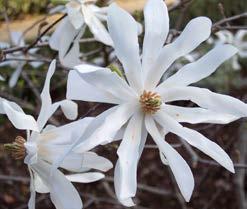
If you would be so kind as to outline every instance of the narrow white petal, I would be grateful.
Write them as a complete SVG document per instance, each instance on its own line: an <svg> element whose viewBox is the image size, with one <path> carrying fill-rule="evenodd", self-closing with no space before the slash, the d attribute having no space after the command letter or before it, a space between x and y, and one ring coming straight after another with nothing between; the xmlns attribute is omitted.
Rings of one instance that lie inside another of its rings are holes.
<svg viewBox="0 0 247 209"><path fill-rule="evenodd" d="M114 43L115 52L118 58L121 62L125 70L126 76L129 83L131 87L132 87L139 93L143 91L143 82L141 65L139 51L138 36L138 30L136 22L131 15L119 7L114 3L109 7L108 16L108 26L111 37Z"/></svg>
<svg viewBox="0 0 247 209"><path fill-rule="evenodd" d="M75 1L71 1L66 4L67 12L69 18L71 23L74 27L75 29L79 29L84 24L84 20L83 13L82 14L80 3Z"/></svg>
<svg viewBox="0 0 247 209"><path fill-rule="evenodd" d="M118 160L115 167L114 174L114 186L116 195L120 203L127 207L131 207L136 205L135 204L132 199L132 198L121 199L120 195L121 187L121 175L119 163L119 160Z"/></svg>
<svg viewBox="0 0 247 209"><path fill-rule="evenodd" d="M85 21L85 22L88 26L96 39L107 45L112 46L113 46L113 43L111 38L108 32L105 27L95 15L93 11L92 11L90 7L86 6L82 6L82 10L84 15Z"/></svg>
<svg viewBox="0 0 247 209"><path fill-rule="evenodd" d="M130 101L137 97L136 93L131 89L125 80L109 69L107 68L102 68L89 65L80 65L75 67L75 68L79 73L83 80L99 89L103 91L103 90L107 91L107 92L120 100L125 101Z"/></svg>
<svg viewBox="0 0 247 209"><path fill-rule="evenodd" d="M164 88L160 89L157 91L161 96L164 102L167 102L183 100L189 100L195 103L199 106L206 109L220 113L226 113L235 116L239 118L242 117L246 117L247 113L247 104L233 97L226 95L214 93L207 89L195 87L175 87L173 88Z"/></svg>
<svg viewBox="0 0 247 209"><path fill-rule="evenodd" d="M78 72L72 69L69 73L67 85L67 99L78 100L94 102L109 103L118 104L122 103L122 100L120 100L111 94L110 94L104 90L99 89L96 87L84 81ZM102 78L98 78L99 81Z"/></svg>
<svg viewBox="0 0 247 209"><path fill-rule="evenodd" d="M211 28L212 24L211 20L205 17L197 17L189 22L185 28L180 36L172 43L165 46L162 50L158 58L156 63L151 71L148 73L147 78L145 85L146 88L151 90L155 88L164 73L171 65L175 60L179 58L188 54L200 45L204 41L209 38L211 32Z"/></svg>
<svg viewBox="0 0 247 209"><path fill-rule="evenodd" d="M165 112L161 111L155 116L155 120L162 126L165 127L168 131L173 133L179 136L188 142L188 143L197 148L212 158L220 164L227 169L232 172L234 172L234 169L232 161L225 151L218 145L207 138L198 132L188 128L184 127L165 113Z"/></svg>
<svg viewBox="0 0 247 209"><path fill-rule="evenodd" d="M120 178L119 179L120 183L119 194L119 199L126 199L134 197L136 193L137 187L137 167L139 159L140 153L139 155L139 150L141 143L142 138L143 118L143 114L140 112L138 112L132 116L129 122L125 131L123 139L117 152L119 159Z"/></svg>
<svg viewBox="0 0 247 209"><path fill-rule="evenodd" d="M199 81L209 76L216 71L217 68L224 62L235 54L236 54L238 50L234 47L231 45L218 45L201 58L195 62L193 63L188 64L183 67L176 73L163 82L162 84L158 86L158 90L160 88L165 88L175 86L186 86Z"/></svg>
<svg viewBox="0 0 247 209"><path fill-rule="evenodd" d="M63 100L58 102L57 102L53 104L52 104L50 112L50 115L54 115L53 114L60 106L62 110L67 119L71 120L75 120L77 118L78 114L78 106L75 102L68 100Z"/></svg>
<svg viewBox="0 0 247 209"><path fill-rule="evenodd" d="M105 176L104 174L97 172L90 172L88 173L83 173L67 175L66 176L67 179L72 182L83 183L90 183L98 181L104 178Z"/></svg>
<svg viewBox="0 0 247 209"><path fill-rule="evenodd" d="M28 203L28 209L35 209L35 204L36 194L34 182L34 173L29 165L28 168L30 176L30 197Z"/></svg>
<svg viewBox="0 0 247 209"><path fill-rule="evenodd" d="M50 116L50 111L52 103L51 97L50 94L50 82L53 75L55 71L56 65L56 60L53 60L50 65L47 73L43 89L40 96L41 96L41 109L38 117L37 122L39 126L40 130L44 127Z"/></svg>
<svg viewBox="0 0 247 209"><path fill-rule="evenodd" d="M43 161L40 161L40 162L34 165L33 164L33 168L41 178L43 182L47 185L50 191L51 202L52 201L56 208L63 209L82 209L82 202L80 197L78 193L74 187L71 183L59 170L55 170L51 176L51 165Z"/></svg>
<svg viewBox="0 0 247 209"><path fill-rule="evenodd" d="M169 30L169 19L168 10L163 0L148 0L144 10L145 24L145 34L143 46L142 65L143 70L145 75L150 70L151 70L159 54L161 49L162 49L168 34Z"/></svg>
<svg viewBox="0 0 247 209"><path fill-rule="evenodd" d="M34 179L35 191L39 193L48 193L50 192L48 187L47 187L43 181L36 172L35 174L34 172Z"/></svg>
<svg viewBox="0 0 247 209"><path fill-rule="evenodd" d="M2 104L2 106L4 114L6 114L8 118L15 127L15 128L23 130L28 130L39 131L39 127L38 127L37 123L34 118L30 115L25 114L23 111L19 111L13 108L7 101L3 101Z"/></svg>
<svg viewBox="0 0 247 209"><path fill-rule="evenodd" d="M163 105L161 109L174 119L179 122L191 123L192 124L204 123L225 124L231 123L231 122L236 120L240 118L237 116L225 113L221 113L202 108L194 107L183 107L171 105Z"/></svg>
<svg viewBox="0 0 247 209"><path fill-rule="evenodd" d="M79 41L82 36L84 32L85 27L83 27L79 29L75 29L73 25L72 25L69 20L67 16L61 22L54 33L52 35L49 41L50 47L55 50L59 51L59 57L60 61L64 66L73 68L72 67L81 63L80 58L79 60L80 52L79 45Z"/></svg>
<svg viewBox="0 0 247 209"><path fill-rule="evenodd" d="M186 162L173 147L168 144L162 137L157 128L154 121L151 117L147 116L146 115L145 122L147 130L150 134L158 146L160 150L165 156L172 171L181 192L187 202L190 200L194 187L194 180L193 175L190 168Z"/></svg>
<svg viewBox="0 0 247 209"><path fill-rule="evenodd" d="M76 151L77 152L81 152L90 150L96 146L101 144L107 142L109 143L113 141L116 134L134 113L136 110L136 105L132 103L125 103L127 104L120 105L116 107L109 110L110 114L101 115L95 118L95 121L92 122L88 128L85 133L82 137L83 139L85 136L85 139L81 144L77 146Z"/></svg>

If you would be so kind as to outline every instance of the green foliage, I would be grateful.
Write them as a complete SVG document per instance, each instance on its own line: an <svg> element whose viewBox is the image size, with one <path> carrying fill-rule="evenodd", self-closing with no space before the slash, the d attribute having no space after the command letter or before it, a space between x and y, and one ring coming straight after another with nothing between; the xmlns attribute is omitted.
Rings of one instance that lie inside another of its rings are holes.
<svg viewBox="0 0 247 209"><path fill-rule="evenodd" d="M7 14L13 19L18 17L21 15L26 14L43 13L45 12L50 1L48 0L0 0L0 12L7 11ZM2 15L0 18L1 18L0 20L4 20L3 19Z"/></svg>

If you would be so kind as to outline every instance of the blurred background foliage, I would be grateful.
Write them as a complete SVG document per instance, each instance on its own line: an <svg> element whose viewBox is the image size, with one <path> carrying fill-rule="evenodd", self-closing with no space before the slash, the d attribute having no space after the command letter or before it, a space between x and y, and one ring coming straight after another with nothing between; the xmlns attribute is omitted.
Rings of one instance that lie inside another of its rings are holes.
<svg viewBox="0 0 247 209"><path fill-rule="evenodd" d="M236 1L232 0L194 0L189 10L188 14L188 18L194 17L199 15L203 15L210 16L214 21L218 20L222 18L221 14L219 12L218 7L217 5L221 2L224 6L226 15L229 16L243 12L247 10L247 4L246 0L240 0ZM0 11L2 12L4 11L2 10L6 8L6 4L7 2L7 12L10 17L14 19L19 17L25 14L44 13L46 12L48 7L51 6L51 0L0 0ZM105 0L99 0L99 3L106 2Z"/></svg>

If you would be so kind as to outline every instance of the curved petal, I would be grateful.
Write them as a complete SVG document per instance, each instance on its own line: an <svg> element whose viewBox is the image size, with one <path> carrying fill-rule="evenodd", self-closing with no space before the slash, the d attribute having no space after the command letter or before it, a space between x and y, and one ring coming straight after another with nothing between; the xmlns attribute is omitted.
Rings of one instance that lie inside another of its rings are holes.
<svg viewBox="0 0 247 209"><path fill-rule="evenodd" d="M98 181L104 178L105 176L104 174L97 172L90 172L88 173L83 173L67 175L66 176L67 179L72 182L83 183L90 183Z"/></svg>
<svg viewBox="0 0 247 209"><path fill-rule="evenodd" d="M51 97L50 94L50 82L53 75L55 71L56 65L56 60L53 60L50 65L47 73L43 89L40 96L41 96L41 109L38 117L37 122L39 126L40 130L44 127L50 116L50 111L52 103Z"/></svg>
<svg viewBox="0 0 247 209"><path fill-rule="evenodd" d="M179 155L177 151L164 140L163 139L157 128L154 121L151 117L147 116L146 115L145 122L147 130L150 134L158 146L160 150L165 156L172 171L176 180L180 190L186 201L189 202L190 199L194 188L194 180L193 175L190 168L184 159Z"/></svg>
<svg viewBox="0 0 247 209"><path fill-rule="evenodd" d="M44 144L53 145L64 145L73 144L76 139L82 135L88 126L93 120L94 119L90 117L86 117L86 118L81 119L67 124L59 127L55 127L50 129L44 129L42 133L38 136L37 143L40 145L46 145ZM72 138L73 135L76 138Z"/></svg>
<svg viewBox="0 0 247 209"><path fill-rule="evenodd" d="M48 193L50 192L49 189L44 183L37 173L34 173L34 179L35 191L39 193Z"/></svg>
<svg viewBox="0 0 247 209"><path fill-rule="evenodd" d="M163 88L158 91L158 92L161 96L164 102L168 102L182 100L189 100L195 103L199 106L206 109L220 113L225 113L233 115L239 118L242 117L246 117L247 113L247 104L233 97L226 95L214 93L207 89L195 87L175 87L173 88Z"/></svg>
<svg viewBox="0 0 247 209"><path fill-rule="evenodd" d="M80 29L75 29L68 19L68 16L61 21L61 22L55 31L52 35L49 41L49 44L52 49L59 51L59 57L60 61L64 66L73 68L72 67L81 63L80 58L79 60L80 54L79 45L79 41L83 34L85 30L85 27L81 27Z"/></svg>
<svg viewBox="0 0 247 209"><path fill-rule="evenodd" d="M107 45L112 46L113 46L113 42L108 32L105 27L95 15L91 8L88 6L86 6L82 5L82 11L84 15L85 21L85 22L88 26L96 39Z"/></svg>
<svg viewBox="0 0 247 209"><path fill-rule="evenodd" d="M95 102L109 103L118 104L122 103L122 101L110 94L104 90L99 89L96 87L84 81L78 72L74 70L70 70L68 77L67 88L67 96L66 94L67 99L78 100L86 101Z"/></svg>
<svg viewBox="0 0 247 209"><path fill-rule="evenodd" d="M53 104L52 104L50 112L50 116L52 116L55 111L60 107L61 107L62 111L66 117L67 119L71 120L75 120L77 118L78 114L78 106L75 102L68 100L64 100L57 102Z"/></svg>
<svg viewBox="0 0 247 209"><path fill-rule="evenodd" d="M179 71L159 85L158 88L165 88L175 86L187 86L191 84L199 81L209 76L224 62L235 54L236 54L238 50L234 47L231 45L218 45L213 49L201 58L195 62L193 63L188 64L181 68Z"/></svg>
<svg viewBox="0 0 247 209"><path fill-rule="evenodd" d="M166 105L166 104L162 106L162 110L165 112L174 119L179 122L191 123L192 124L205 123L224 124L228 124L240 118L237 116L225 113L220 113L206 109L194 107L183 107L171 105Z"/></svg>
<svg viewBox="0 0 247 209"><path fill-rule="evenodd" d="M85 134L81 137L84 138L85 136L85 139L81 144L77 146L76 151L77 152L82 152L90 150L96 146L107 142L109 143L113 141L115 136L117 133L121 128L135 112L137 108L135 104L131 103L127 103L118 106L112 110L114 111L105 117L103 117L99 116L94 119L96 120L92 122L92 126L87 129Z"/></svg>
<svg viewBox="0 0 247 209"><path fill-rule="evenodd" d="M168 34L169 30L169 19L168 10L163 0L148 0L144 10L145 24L145 34L143 46L142 64L142 68L144 72L145 76L149 70L150 71L152 68L164 44Z"/></svg>
<svg viewBox="0 0 247 209"><path fill-rule="evenodd" d="M39 131L39 128L37 123L34 118L30 115L25 114L23 111L19 111L15 109L10 105L8 101L3 101L2 104L2 106L4 114L6 114L8 118L15 127L15 128L23 130L28 130Z"/></svg>
<svg viewBox="0 0 247 209"><path fill-rule="evenodd" d="M69 19L71 23L74 27L76 29L78 29L83 26L84 22L84 19L83 14L81 10L81 6L79 2L73 1L71 1L66 4L67 12Z"/></svg>
<svg viewBox="0 0 247 209"><path fill-rule="evenodd" d="M30 198L28 202L28 209L35 209L35 204L36 194L34 182L34 173L29 165L28 168L30 176Z"/></svg>
<svg viewBox="0 0 247 209"><path fill-rule="evenodd" d="M169 68L174 61L179 58L188 54L200 45L204 41L209 38L211 31L212 22L209 18L205 17L197 17L189 22L179 37L172 43L165 46L162 50L152 70L148 73L147 78L145 85L146 89L152 90L157 85L165 71Z"/></svg>
<svg viewBox="0 0 247 209"><path fill-rule="evenodd" d="M119 76L114 72L111 72L111 70L107 68L102 68L89 65L80 65L75 67L75 68L79 73L83 80L92 85L98 88L98 89L107 91L107 92L120 100L129 102L130 101L137 97L136 93L130 88L126 81Z"/></svg>
<svg viewBox="0 0 247 209"><path fill-rule="evenodd" d="M80 197L78 193L74 187L71 183L59 170L55 170L51 176L51 165L43 161L41 161L34 165L33 164L33 168L42 179L44 183L49 187L51 200L55 206L56 208L63 209L82 209L82 202Z"/></svg>
<svg viewBox="0 0 247 209"><path fill-rule="evenodd" d="M111 37L114 43L115 52L118 58L121 62L124 68L127 79L131 87L135 89L140 94L143 90L143 82L141 65L139 53L138 34L138 30L136 22L131 15L119 7L114 3L109 7L108 16L108 26Z"/></svg>
<svg viewBox="0 0 247 209"><path fill-rule="evenodd" d="M118 160L115 166L114 175L114 186L116 195L120 203L127 207L131 207L136 205L135 204L132 199L131 197L125 199L121 199L120 193L121 189L121 177L122 179L121 175L119 163L119 160Z"/></svg>
<svg viewBox="0 0 247 209"><path fill-rule="evenodd" d="M185 140L190 144L203 152L212 158L228 170L234 173L234 169L232 160L230 158L227 154L221 147L204 136L198 132L188 128L184 127L165 113L162 111L160 111L159 114L155 115L155 119L158 123L169 131L179 136Z"/></svg>
<svg viewBox="0 0 247 209"><path fill-rule="evenodd" d="M118 197L120 200L123 199L128 199L134 197L136 193L137 187L137 167L140 155L139 151L142 139L143 118L143 114L140 112L138 112L133 115L129 121L126 129L124 135L123 139L117 152L119 159L119 180L118 178L119 184Z"/></svg>

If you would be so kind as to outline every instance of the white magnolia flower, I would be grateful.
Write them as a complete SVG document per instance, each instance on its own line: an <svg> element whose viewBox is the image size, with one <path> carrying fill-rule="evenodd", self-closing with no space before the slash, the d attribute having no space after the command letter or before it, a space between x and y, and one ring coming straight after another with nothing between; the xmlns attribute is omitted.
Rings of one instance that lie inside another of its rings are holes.
<svg viewBox="0 0 247 209"><path fill-rule="evenodd" d="M16 159L21 159L25 158L24 161L27 165L30 172L31 180L30 186L31 196L28 205L29 209L34 209L36 192L41 193L50 193L51 200L57 209L82 209L82 202L78 193L71 182L89 183L104 178L103 174L96 172L87 172L90 168L106 171L113 166L110 161L92 152L78 153L69 153L61 165L61 167L69 171L76 172L75 174L65 176L58 170L53 171L53 175L51 175L52 167L52 163L56 161L65 150L74 143L73 140L77 139L91 122L93 118L86 118L57 128L49 125L44 128L48 120L55 111L60 107L68 119L75 119L77 116L77 106L74 102L67 100L60 101L52 104L49 91L50 87L50 80L55 70L55 62L52 62L48 72L43 90L41 94L42 106L37 121L31 116L25 114L21 108L15 103L0 98L0 113L5 114L16 128L27 131L27 138L17 137L13 144L5 145L6 149L10 150Z"/></svg>
<svg viewBox="0 0 247 209"><path fill-rule="evenodd" d="M217 45L224 44L231 44L238 48L239 52L237 55L233 56L232 60L231 58L232 64L232 66L234 70L240 70L241 68L238 58L247 58L247 39L246 41L247 35L247 30L238 30L235 34L227 30L223 30L216 33L217 39L211 38L209 39L208 43Z"/></svg>
<svg viewBox="0 0 247 209"><path fill-rule="evenodd" d="M87 25L94 36L95 39L107 45L113 46L113 44L109 34L102 22L102 21L106 21L108 7L103 7L101 8L95 5L96 0L70 0L66 5L68 17L64 18L53 34L50 40L50 45L52 49L59 51L59 57L60 61L64 66L69 67L73 67L81 63L80 56L80 50L79 41L83 35Z"/></svg>
<svg viewBox="0 0 247 209"><path fill-rule="evenodd" d="M137 26L134 19L130 15L115 4L110 6L108 15L108 28L114 44L116 55L122 64L125 71L126 81L108 69L87 65L76 66L74 71L70 71L68 81L67 98L78 100L117 104L98 116L89 126L86 132L82 137L83 141L78 141L79 144L75 150L80 152L86 149L90 149L100 144L108 143L114 140L116 134L120 129L124 130L123 139L117 153L119 157L115 170L115 188L118 199L126 206L133 206L131 198L135 196L137 187L137 165L143 150L148 132L158 146L161 153L166 159L173 173L184 198L189 202L194 186L194 180L191 170L183 158L178 154L176 150L165 141L163 133L171 132L206 154L230 171L234 172L233 162L221 147L198 132L189 128L184 127L180 122L193 123L191 124L205 123L227 124L241 117L247 116L247 105L239 100L225 95L214 93L207 89L188 86L210 75L225 61L238 52L232 45L224 45L218 46L196 61L186 65L173 75L160 84L160 80L162 76L175 60L188 54L209 38L212 24L209 18L203 17L195 18L189 22L182 33L173 43L163 46L169 31L169 20L167 7L162 0L149 0L144 10L145 22L145 33L142 56L139 55L139 47L137 33ZM186 107L176 106L168 103L180 100L190 100L200 107Z"/></svg>

